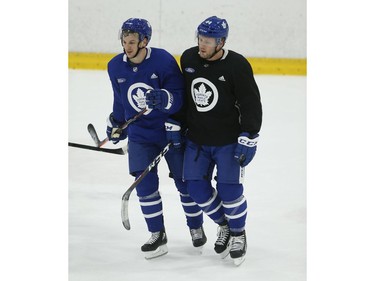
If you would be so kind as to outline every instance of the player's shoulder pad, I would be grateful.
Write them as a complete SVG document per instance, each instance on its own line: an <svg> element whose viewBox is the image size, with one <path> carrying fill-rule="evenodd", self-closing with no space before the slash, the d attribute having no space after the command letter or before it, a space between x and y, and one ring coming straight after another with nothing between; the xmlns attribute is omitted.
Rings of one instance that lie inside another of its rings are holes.
<svg viewBox="0 0 375 281"><path fill-rule="evenodd" d="M250 63L247 59L247 58L240 54L234 51L232 51L230 50L228 54L227 58L231 63L231 64L236 66L237 69L243 69L250 70L252 73L252 68Z"/></svg>
<svg viewBox="0 0 375 281"><path fill-rule="evenodd" d="M165 50L166 49L152 47L151 50L151 56L156 55L154 56L162 57L168 59L174 58L169 52Z"/></svg>
<svg viewBox="0 0 375 281"><path fill-rule="evenodd" d="M230 59L239 63L243 62L247 62L247 59L242 55L234 51L230 50L228 52L228 56Z"/></svg>
<svg viewBox="0 0 375 281"><path fill-rule="evenodd" d="M121 53L115 56L108 62L108 66L115 64L116 64L123 61L124 53Z"/></svg>
<svg viewBox="0 0 375 281"><path fill-rule="evenodd" d="M198 56L198 50L199 52L198 46L195 46L185 50L182 54L180 60L182 65L186 60L190 61L190 60L194 59L195 56Z"/></svg>
<svg viewBox="0 0 375 281"><path fill-rule="evenodd" d="M198 50L198 46L194 46L194 47L189 48L185 50L182 54L182 56L189 56L193 54L197 54L199 49Z"/></svg>

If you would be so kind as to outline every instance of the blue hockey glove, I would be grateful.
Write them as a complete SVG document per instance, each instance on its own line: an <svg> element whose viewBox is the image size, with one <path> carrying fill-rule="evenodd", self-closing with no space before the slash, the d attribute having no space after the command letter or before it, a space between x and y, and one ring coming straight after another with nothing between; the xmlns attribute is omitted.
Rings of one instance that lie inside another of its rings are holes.
<svg viewBox="0 0 375 281"><path fill-rule="evenodd" d="M181 128L180 123L172 119L168 119L165 123L166 136L169 143L170 142L176 148L181 148L182 144L182 139L180 129L181 131Z"/></svg>
<svg viewBox="0 0 375 281"><path fill-rule="evenodd" d="M172 105L173 101L173 96L171 93L164 89L151 89L153 90L148 90L146 93L146 103L148 108L151 109L155 109L159 110L163 112L168 112Z"/></svg>
<svg viewBox="0 0 375 281"><path fill-rule="evenodd" d="M113 114L111 113L107 119L107 128L106 132L109 140L116 144L121 140L123 140L127 138L127 129L120 129L121 125L122 125L113 118Z"/></svg>
<svg viewBox="0 0 375 281"><path fill-rule="evenodd" d="M257 147L257 143L259 138L258 134L255 135L250 138L250 137L249 133L241 133L239 137L238 138L238 142L237 147L236 147L234 156L239 163L241 167L244 167L250 163L255 155Z"/></svg>

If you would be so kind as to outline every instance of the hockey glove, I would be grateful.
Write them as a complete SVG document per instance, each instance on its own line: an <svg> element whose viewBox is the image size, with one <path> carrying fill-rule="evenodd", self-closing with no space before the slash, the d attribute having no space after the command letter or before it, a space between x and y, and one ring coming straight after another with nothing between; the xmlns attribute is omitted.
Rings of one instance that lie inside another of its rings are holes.
<svg viewBox="0 0 375 281"><path fill-rule="evenodd" d="M127 138L127 129L121 129L121 124L118 122L113 118L113 114L111 113L107 119L107 128L106 132L109 140L116 144L121 140L123 140Z"/></svg>
<svg viewBox="0 0 375 281"><path fill-rule="evenodd" d="M148 90L146 93L146 103L148 108L151 109L155 109L159 110L163 112L168 112L172 105L173 101L173 96L171 93L164 89L151 89L153 90Z"/></svg>
<svg viewBox="0 0 375 281"><path fill-rule="evenodd" d="M244 133L239 134L241 135L238 138L238 142L237 147L236 147L234 156L242 168L243 167L244 167L250 163L255 155L257 147L257 143L259 138L259 135L257 134L251 137L249 133Z"/></svg>
<svg viewBox="0 0 375 281"><path fill-rule="evenodd" d="M182 147L182 142L181 131L180 133L181 128L180 123L172 119L168 119L166 123L165 121L165 125L166 135L168 142L172 143L173 147L177 148L178 149Z"/></svg>

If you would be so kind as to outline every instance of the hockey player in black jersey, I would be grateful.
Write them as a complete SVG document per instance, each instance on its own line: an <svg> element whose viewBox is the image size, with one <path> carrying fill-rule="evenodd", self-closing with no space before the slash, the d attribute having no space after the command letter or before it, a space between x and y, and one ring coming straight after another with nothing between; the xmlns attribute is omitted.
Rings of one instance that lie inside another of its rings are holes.
<svg viewBox="0 0 375 281"><path fill-rule="evenodd" d="M255 154L262 121L262 108L259 90L253 76L253 72L250 64L243 56L237 53L223 48L227 40L229 28L226 20L213 16L203 21L197 28L197 34L198 46L186 50L181 57L181 66L186 84L186 91L185 114L187 130L187 135L184 165L184 179L187 183L188 192L193 199L212 220L218 224L218 236L214 250L224 258L229 253L236 265L241 264L245 257L247 246L245 228L247 209L247 202L243 192L242 182L244 174L244 169L252 160ZM211 183L215 166L216 172L215 179L217 183L215 189Z"/></svg>

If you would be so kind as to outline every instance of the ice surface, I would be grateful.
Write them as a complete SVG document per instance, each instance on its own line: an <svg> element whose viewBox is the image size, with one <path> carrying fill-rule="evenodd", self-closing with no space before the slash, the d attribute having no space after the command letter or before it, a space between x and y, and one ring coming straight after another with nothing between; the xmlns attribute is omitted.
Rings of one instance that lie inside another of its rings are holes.
<svg viewBox="0 0 375 281"><path fill-rule="evenodd" d="M306 280L306 77L292 76L255 76L260 89L264 113L264 118L257 154L253 161L246 169L245 192L248 202L248 212L247 227L248 249L246 261L239 267L235 267L229 257L223 261L213 250L213 244L216 239L216 226L206 215L204 224L208 241L201 256L197 254L192 246L178 194L168 174L164 160L160 164L160 191L162 196L169 251L168 255L152 260L145 260L140 250L141 246L149 237L135 193L131 195L129 211L132 230L128 231L122 226L120 210L122 195L134 179L128 175L127 156L116 155L69 147L69 281L82 281L179 280L208 280L301 281ZM87 71L69 70L69 141L94 145L86 129L88 123L94 124L101 139L105 138L106 119L112 108L112 92L109 79L105 71ZM108 144L105 147L116 147L126 145L123 143L118 145Z"/></svg>

